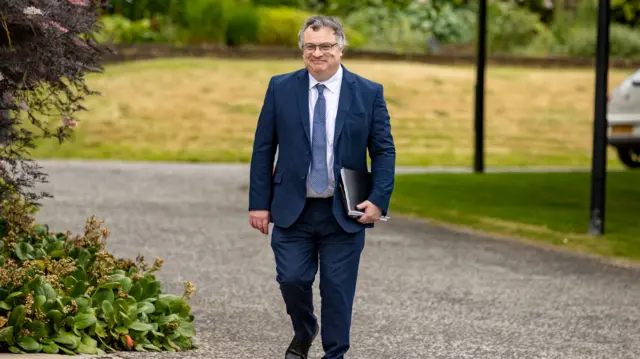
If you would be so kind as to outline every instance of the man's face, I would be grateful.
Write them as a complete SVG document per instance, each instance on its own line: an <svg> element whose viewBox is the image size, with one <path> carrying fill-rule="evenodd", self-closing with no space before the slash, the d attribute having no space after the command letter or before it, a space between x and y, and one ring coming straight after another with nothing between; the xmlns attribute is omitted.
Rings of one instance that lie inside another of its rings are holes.
<svg viewBox="0 0 640 359"><path fill-rule="evenodd" d="M320 81L325 80L336 72L340 65L341 59L343 53L336 40L335 32L330 27L324 27L315 32L312 28L307 28L303 34L303 60L308 70L316 77L320 77Z"/></svg>

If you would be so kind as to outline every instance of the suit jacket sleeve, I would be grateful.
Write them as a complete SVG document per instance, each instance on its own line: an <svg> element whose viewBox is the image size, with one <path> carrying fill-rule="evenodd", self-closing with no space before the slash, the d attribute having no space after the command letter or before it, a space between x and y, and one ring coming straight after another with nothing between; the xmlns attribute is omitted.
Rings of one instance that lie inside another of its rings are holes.
<svg viewBox="0 0 640 359"><path fill-rule="evenodd" d="M255 134L252 157L250 167L249 210L270 210L271 196L271 184L273 165L278 142L277 140L275 110L274 82L272 77L271 79L264 99L264 103L259 116Z"/></svg>
<svg viewBox="0 0 640 359"><path fill-rule="evenodd" d="M376 205L382 210L383 214L387 213L394 185L395 165L395 160L396 156L394 142L391 132L390 118L388 112L383 92L383 87L380 86L376 94L373 106L372 125L369 141L369 152L371 159L371 169L373 180L373 186L369 201Z"/></svg>

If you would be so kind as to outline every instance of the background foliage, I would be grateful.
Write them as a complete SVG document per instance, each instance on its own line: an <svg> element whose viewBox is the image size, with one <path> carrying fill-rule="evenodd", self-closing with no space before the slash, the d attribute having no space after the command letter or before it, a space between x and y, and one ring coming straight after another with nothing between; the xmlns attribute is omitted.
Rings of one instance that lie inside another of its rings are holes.
<svg viewBox="0 0 640 359"><path fill-rule="evenodd" d="M296 37L303 20L313 13L329 14L340 18L348 30L348 39L352 48L371 50L406 52L474 52L476 33L477 1L464 0L237 0L170 0L162 2L147 0L130 2L126 0L113 0L112 5L103 18L107 28L101 39L105 41L136 43L172 43L176 44L205 43L232 45L297 46ZM593 56L596 40L597 0L489 0L488 39L489 52L508 54ZM633 26L638 24L640 2L633 0L612 0L611 56L636 57L640 54L637 45L640 41L640 31Z"/></svg>

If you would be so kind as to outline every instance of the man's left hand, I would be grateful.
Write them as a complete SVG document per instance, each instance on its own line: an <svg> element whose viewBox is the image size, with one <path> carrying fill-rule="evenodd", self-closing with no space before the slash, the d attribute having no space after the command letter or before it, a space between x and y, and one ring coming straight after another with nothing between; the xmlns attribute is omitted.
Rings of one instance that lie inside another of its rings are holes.
<svg viewBox="0 0 640 359"><path fill-rule="evenodd" d="M381 216L382 211L375 204L367 200L357 205L358 210L363 210L364 214L357 220L361 223L366 224L373 223L379 220Z"/></svg>

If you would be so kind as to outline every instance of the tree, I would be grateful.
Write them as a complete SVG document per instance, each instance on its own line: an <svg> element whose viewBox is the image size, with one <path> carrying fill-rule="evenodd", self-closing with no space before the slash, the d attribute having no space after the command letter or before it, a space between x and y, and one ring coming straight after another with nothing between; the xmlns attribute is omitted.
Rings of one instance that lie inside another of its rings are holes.
<svg viewBox="0 0 640 359"><path fill-rule="evenodd" d="M61 142L67 138L75 124L74 115L77 111L84 110L81 103L85 96L95 94L85 85L85 73L102 71L99 61L102 50L92 36L99 28L100 9L104 6L101 1L81 0L51 1L40 0L0 0L0 201L17 192L29 203L38 204L37 200L49 194L30 191L36 182L45 182L46 176L31 159L29 150L35 147L36 141L40 139L56 138Z"/></svg>

